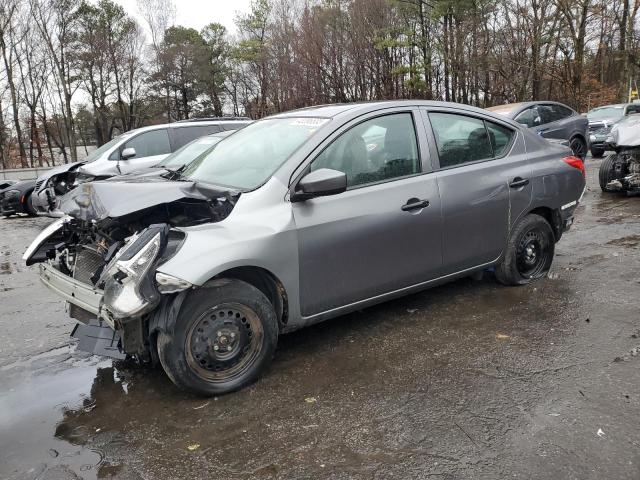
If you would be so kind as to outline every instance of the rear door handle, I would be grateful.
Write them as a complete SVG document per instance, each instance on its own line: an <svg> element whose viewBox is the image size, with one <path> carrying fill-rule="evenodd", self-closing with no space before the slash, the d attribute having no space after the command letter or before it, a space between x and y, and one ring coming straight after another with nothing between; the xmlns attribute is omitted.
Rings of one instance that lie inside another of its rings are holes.
<svg viewBox="0 0 640 480"><path fill-rule="evenodd" d="M529 184L529 179L525 179L520 177L515 177L508 185L512 188L518 188L523 187Z"/></svg>
<svg viewBox="0 0 640 480"><path fill-rule="evenodd" d="M412 198L408 200L406 204L401 207L402 212L403 211L410 211L424 208L429 206L429 201L425 199L421 200L416 198Z"/></svg>

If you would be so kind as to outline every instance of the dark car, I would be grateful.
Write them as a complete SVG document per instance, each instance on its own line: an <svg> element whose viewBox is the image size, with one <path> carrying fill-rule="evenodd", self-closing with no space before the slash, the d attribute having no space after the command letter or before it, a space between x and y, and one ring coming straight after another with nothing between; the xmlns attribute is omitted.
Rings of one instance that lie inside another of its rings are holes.
<svg viewBox="0 0 640 480"><path fill-rule="evenodd" d="M584 159L588 150L588 120L571 108L561 103L548 101L537 101L508 104L488 108L487 110L503 115L533 130L544 138L566 140L576 156Z"/></svg>
<svg viewBox="0 0 640 480"><path fill-rule="evenodd" d="M614 124L629 115L640 113L640 104L633 104L624 103L620 104L608 105L591 109L587 114L589 125L589 139L592 156L596 158L601 158L607 150L612 150L611 146L606 144L606 140L609 135Z"/></svg>
<svg viewBox="0 0 640 480"><path fill-rule="evenodd" d="M32 205L31 197L35 184L35 180L24 180L10 185L0 191L0 215L7 217L14 214L21 213L25 213L31 216L35 216L36 212Z"/></svg>
<svg viewBox="0 0 640 480"><path fill-rule="evenodd" d="M0 191L1 191L16 183L17 183L17 181L11 180L0 180Z"/></svg>

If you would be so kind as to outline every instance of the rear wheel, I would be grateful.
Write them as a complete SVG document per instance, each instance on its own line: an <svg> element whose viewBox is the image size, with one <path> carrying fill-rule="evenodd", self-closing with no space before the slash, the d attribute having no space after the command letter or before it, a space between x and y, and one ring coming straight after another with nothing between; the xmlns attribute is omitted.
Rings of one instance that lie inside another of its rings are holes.
<svg viewBox="0 0 640 480"><path fill-rule="evenodd" d="M504 256L500 263L496 268L495 273L497 280L504 285L525 285L536 279L546 276L552 264L555 246L555 238L551 227L545 218L535 214L529 214L520 220L511 233Z"/></svg>
<svg viewBox="0 0 640 480"><path fill-rule="evenodd" d="M602 162L599 169L599 183L600 187L603 192L608 192L607 184L613 180L614 180L620 177L615 170L615 162L617 158L617 154L612 154L605 158Z"/></svg>
<svg viewBox="0 0 640 480"><path fill-rule="evenodd" d="M587 146L584 140L579 137L574 137L570 142L570 147L574 155L582 159L586 158L587 150Z"/></svg>
<svg viewBox="0 0 640 480"><path fill-rule="evenodd" d="M592 147L591 150L592 157L597 158L601 158L604 156L605 150L603 149L596 148Z"/></svg>
<svg viewBox="0 0 640 480"><path fill-rule="evenodd" d="M255 381L270 363L276 349L278 334L278 325L274 307L260 290L245 282L233 279L221 279L213 286L192 292L183 305L172 333L159 332L157 340L158 354L163 368L173 382L183 389L203 395L217 395L240 389Z"/></svg>

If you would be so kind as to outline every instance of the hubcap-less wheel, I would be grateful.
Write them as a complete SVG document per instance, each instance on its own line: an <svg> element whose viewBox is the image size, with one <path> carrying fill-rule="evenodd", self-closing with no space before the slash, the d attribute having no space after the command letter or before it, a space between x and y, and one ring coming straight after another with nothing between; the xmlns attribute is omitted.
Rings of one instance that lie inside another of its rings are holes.
<svg viewBox="0 0 640 480"><path fill-rule="evenodd" d="M189 365L197 375L211 382L220 382L227 381L242 374L253 362L262 349L264 331L261 323L256 313L247 306L236 303L225 303L216 306L205 312L192 326L186 337L186 355Z"/></svg>
<svg viewBox="0 0 640 480"><path fill-rule="evenodd" d="M578 138L576 138L571 141L570 147L573 151L574 155L580 158L584 158L586 155L586 146L583 141Z"/></svg>
<svg viewBox="0 0 640 480"><path fill-rule="evenodd" d="M528 231L523 235L518 243L516 258L516 263L518 271L524 278L536 278L545 270L550 254L550 250L548 242L543 234L538 229L534 229Z"/></svg>

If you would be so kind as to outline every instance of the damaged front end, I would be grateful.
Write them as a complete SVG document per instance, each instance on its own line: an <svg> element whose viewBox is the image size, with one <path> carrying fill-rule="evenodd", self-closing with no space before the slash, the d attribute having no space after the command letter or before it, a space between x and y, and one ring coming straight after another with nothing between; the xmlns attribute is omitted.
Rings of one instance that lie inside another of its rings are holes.
<svg viewBox="0 0 640 480"><path fill-rule="evenodd" d="M40 277L44 284L68 302L69 315L89 327L79 327L85 335L94 338L96 342L80 341L79 348L110 356L132 355L147 357L152 354L149 339L149 320L163 299L193 287L188 281L155 271L159 266L175 255L180 248L186 236L181 227L220 221L229 215L240 194L198 187L191 182L160 182L154 185L144 182L137 184L99 182L84 184L64 197L61 203L65 216L56 220L38 236L23 255L27 265L40 263ZM103 329L106 324L113 332L110 339ZM106 347L101 349L95 346L100 342ZM73 336L83 336L76 329Z"/></svg>
<svg viewBox="0 0 640 480"><path fill-rule="evenodd" d="M60 210L60 201L61 197L82 183L92 179L82 174L79 169L84 165L83 161L70 164L62 165L51 169L37 179L32 198L32 204L38 214L56 217L64 215Z"/></svg>
<svg viewBox="0 0 640 480"><path fill-rule="evenodd" d="M636 193L640 193L640 147L633 149L622 149L608 160L608 178L605 187L606 191L613 191Z"/></svg>

